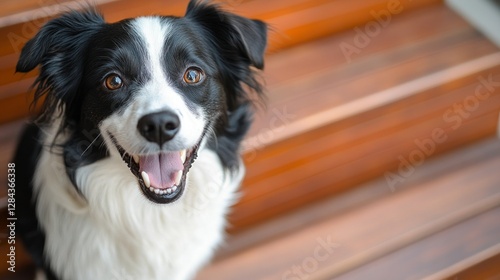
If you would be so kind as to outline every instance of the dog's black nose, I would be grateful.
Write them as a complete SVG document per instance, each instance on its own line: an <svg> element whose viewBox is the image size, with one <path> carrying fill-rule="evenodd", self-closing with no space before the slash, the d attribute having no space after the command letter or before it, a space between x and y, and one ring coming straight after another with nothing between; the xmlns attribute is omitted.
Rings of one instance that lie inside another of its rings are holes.
<svg viewBox="0 0 500 280"><path fill-rule="evenodd" d="M161 147L163 143L164 143L170 140L176 135L179 130L180 126L180 122L179 117L175 114L169 111L162 111L160 112L152 113L144 116L139 119L137 126L137 128L140 134L145 137L148 141L158 143Z"/></svg>

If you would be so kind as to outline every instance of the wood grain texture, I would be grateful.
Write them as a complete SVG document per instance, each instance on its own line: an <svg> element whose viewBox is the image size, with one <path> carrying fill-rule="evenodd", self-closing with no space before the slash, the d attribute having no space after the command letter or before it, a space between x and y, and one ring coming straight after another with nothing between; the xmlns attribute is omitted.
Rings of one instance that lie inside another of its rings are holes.
<svg viewBox="0 0 500 280"><path fill-rule="evenodd" d="M482 261L487 260L500 253L500 223L496 222L500 216L500 206L473 217L451 227L424 238L412 244L373 261L335 278L339 280L369 279L376 276L377 279L411 279L440 280L450 275L450 270L461 271ZM331 275L326 274L325 277L319 277L316 279L331 279ZM486 278L478 278L479 274L469 278L462 279L488 279Z"/></svg>
<svg viewBox="0 0 500 280"><path fill-rule="evenodd" d="M308 259L315 259L314 250L327 241L338 244L326 257L316 261L317 268L306 273L309 279L330 279L334 276L351 271L355 273L373 273L373 266L385 265L370 278L348 278L351 279L422 279L422 274L410 278L391 277L387 278L382 276L419 272L431 275L483 250L500 243L499 224L494 222L500 218L500 190L497 185L500 179L494 170L500 167L500 141L492 139L463 151L454 153L452 159L436 159L422 166L419 180L389 195L345 213L333 216L315 224L283 235L279 238L248 249L221 260L206 269L198 279L212 279L217 275L217 279L282 279L288 271L293 271L294 267L307 267ZM435 166L447 166L455 166L446 172L435 172ZM477 154L481 159L477 158L460 163L460 155L470 159L470 154ZM416 258L411 261L400 256L410 254ZM295 273L290 273L288 278L299 277ZM386 267L393 265L392 270Z"/></svg>
<svg viewBox="0 0 500 280"><path fill-rule="evenodd" d="M425 155L423 160L496 133L500 100L500 89L495 87L485 100L477 103L470 114L457 117L455 108L473 100L477 88L484 79L500 80L500 57L497 48L443 6L414 12L393 26L387 28L384 41L385 47L375 44L366 49L367 54L348 64L336 64L327 58L320 62L327 46L336 46L345 40L342 34L306 45L283 51L270 60L270 69L289 61L297 66L270 73L271 78L268 114L259 115L251 136L246 141L246 161L248 170L243 190L245 194L232 215L231 222L235 229L250 227L269 217L277 215L325 197L336 194L366 181L383 175L389 170L396 170L401 163L401 158L408 160L409 154L418 149L415 143L431 137L434 130L442 129L447 141L438 144L431 154ZM387 44L398 39L403 30L418 30L423 20L444 18L456 25L418 35L414 42L410 36L409 43ZM294 116L281 126L274 125L281 111ZM314 61L319 71L301 72L299 65L308 65L308 61Z"/></svg>

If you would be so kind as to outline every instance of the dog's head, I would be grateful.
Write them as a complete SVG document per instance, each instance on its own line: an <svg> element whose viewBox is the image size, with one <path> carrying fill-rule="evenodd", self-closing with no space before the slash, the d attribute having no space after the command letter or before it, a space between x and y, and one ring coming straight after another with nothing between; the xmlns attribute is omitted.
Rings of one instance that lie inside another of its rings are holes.
<svg viewBox="0 0 500 280"><path fill-rule="evenodd" d="M190 167L195 161L199 149L224 139L231 139L227 144L234 147L218 149L222 162L229 168L235 164L236 149L241 138L248 128L248 95L243 88L249 88L260 93L261 87L255 76L254 69L262 69L267 29L263 22L244 18L224 11L214 5L192 0L184 17L149 16L125 20L110 24L105 23L101 15L93 10L68 13L47 23L23 49L17 67L18 72L29 72L39 65L40 73L36 81L35 101L45 97L39 121L47 126L56 119L61 121L60 131L69 136L62 145L67 173L73 181L77 169L110 156L122 157L124 168L129 168L145 196L155 203L171 203L182 195Z"/></svg>

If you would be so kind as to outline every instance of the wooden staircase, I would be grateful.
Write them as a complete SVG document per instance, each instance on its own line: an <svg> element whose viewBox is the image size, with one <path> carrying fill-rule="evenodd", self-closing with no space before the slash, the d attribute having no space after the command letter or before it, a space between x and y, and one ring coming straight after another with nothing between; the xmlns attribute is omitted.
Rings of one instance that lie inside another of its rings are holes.
<svg viewBox="0 0 500 280"><path fill-rule="evenodd" d="M356 189L275 220L229 240L224 255L201 273L197 279L444 279L461 273L464 269L472 267L490 259L498 259L500 255L500 175L497 171L500 167L500 140L488 139L457 151L431 160L418 168L412 176L394 191L387 187L387 181L382 178L360 186ZM499 262L489 267L493 276L500 276ZM459 279L489 279L472 277ZM246 244L253 239L253 244Z"/></svg>
<svg viewBox="0 0 500 280"><path fill-rule="evenodd" d="M244 145L244 158L247 165L247 175L241 191L244 195L231 214L228 240L212 263L196 279L500 279L500 174L500 143L497 138L500 107L500 50L440 1L351 1L301 0L279 1L248 0L243 1L225 1L228 8L248 16L264 19L273 26L264 76L268 90L268 98L256 117L256 122ZM0 123L0 166L7 166L26 113L26 91L34 75L12 75L17 55L12 46L0 45ZM139 4L129 0L104 1L99 5L109 21L149 13L182 14L187 1L152 1ZM18 265L20 272L13 275L6 272L6 263L0 264L0 279L26 279L32 272L28 259L19 248ZM27 22L8 24L0 18L0 36L23 33ZM33 19L37 16L33 9L23 8L12 12L31 13ZM6 242L0 244L0 261L5 256ZM5 198L6 188L0 185L0 195ZM5 169L0 171L0 179L6 181ZM4 209L1 219L6 220Z"/></svg>

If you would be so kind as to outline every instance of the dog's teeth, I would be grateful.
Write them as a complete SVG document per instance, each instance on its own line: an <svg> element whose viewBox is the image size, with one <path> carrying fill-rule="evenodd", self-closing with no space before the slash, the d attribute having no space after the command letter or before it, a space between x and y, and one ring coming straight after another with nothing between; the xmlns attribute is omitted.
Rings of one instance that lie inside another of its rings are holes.
<svg viewBox="0 0 500 280"><path fill-rule="evenodd" d="M154 192L157 194L159 194L160 190L159 189L155 189Z"/></svg>
<svg viewBox="0 0 500 280"><path fill-rule="evenodd" d="M149 176L144 170L143 172L142 170L141 175L146 186L147 187L149 188L150 186L150 181Z"/></svg>
<svg viewBox="0 0 500 280"><path fill-rule="evenodd" d="M170 188L169 188L166 190L168 194L171 194L172 193L172 189Z"/></svg>
<svg viewBox="0 0 500 280"><path fill-rule="evenodd" d="M184 163L186 159L186 156L187 152L185 149L180 151L180 156L182 163Z"/></svg>
<svg viewBox="0 0 500 280"><path fill-rule="evenodd" d="M179 171L175 174L175 180L174 180L176 185L179 185L181 181L183 173L183 171L181 170Z"/></svg>
<svg viewBox="0 0 500 280"><path fill-rule="evenodd" d="M172 188L172 192L175 192L177 190L177 186L173 186Z"/></svg>
<svg viewBox="0 0 500 280"><path fill-rule="evenodd" d="M139 156L137 155L132 155L132 157L135 163L138 164L139 162Z"/></svg>
<svg viewBox="0 0 500 280"><path fill-rule="evenodd" d="M154 192L155 189L153 187L149 187L149 190L152 192Z"/></svg>

